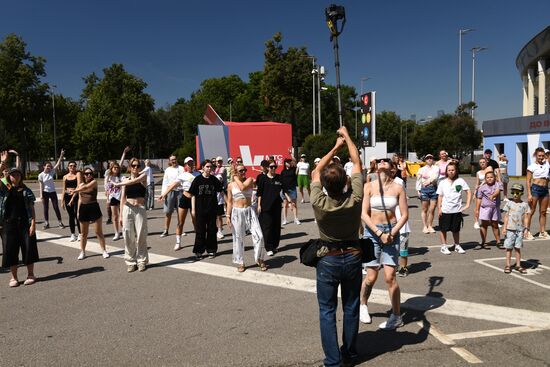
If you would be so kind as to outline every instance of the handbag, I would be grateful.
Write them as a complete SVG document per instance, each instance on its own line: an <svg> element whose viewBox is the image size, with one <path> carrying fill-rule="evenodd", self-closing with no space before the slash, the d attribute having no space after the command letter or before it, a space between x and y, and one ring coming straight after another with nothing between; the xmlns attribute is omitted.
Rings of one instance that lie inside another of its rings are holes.
<svg viewBox="0 0 550 367"><path fill-rule="evenodd" d="M299 252L300 258L300 262L305 265L312 267L316 267L318 262L320 258L324 256L330 251L324 240L318 239L311 239L301 246Z"/></svg>

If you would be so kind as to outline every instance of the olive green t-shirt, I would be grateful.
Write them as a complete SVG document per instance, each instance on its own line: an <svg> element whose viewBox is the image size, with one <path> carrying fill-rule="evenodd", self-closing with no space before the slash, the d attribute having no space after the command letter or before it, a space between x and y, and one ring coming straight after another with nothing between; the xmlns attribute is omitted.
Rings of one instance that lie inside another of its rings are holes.
<svg viewBox="0 0 550 367"><path fill-rule="evenodd" d="M361 216L363 192L363 177L361 173L356 173L351 175L351 188L344 195L337 199L329 197L324 191L320 182L315 182L311 184L311 193L310 198L319 230L320 239L331 242L348 241L356 241L359 237L359 230L361 223Z"/></svg>

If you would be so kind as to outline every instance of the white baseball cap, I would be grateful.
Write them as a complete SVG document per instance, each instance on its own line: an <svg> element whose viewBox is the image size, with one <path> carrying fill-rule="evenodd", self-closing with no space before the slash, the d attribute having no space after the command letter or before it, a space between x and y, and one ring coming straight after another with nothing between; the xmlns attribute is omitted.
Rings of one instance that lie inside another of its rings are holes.
<svg viewBox="0 0 550 367"><path fill-rule="evenodd" d="M184 161L184 164L186 164L191 161L195 162L193 161L195 160L191 157L186 157Z"/></svg>
<svg viewBox="0 0 550 367"><path fill-rule="evenodd" d="M217 158L216 156L216 161L223 161L223 157L219 156Z"/></svg>
<svg viewBox="0 0 550 367"><path fill-rule="evenodd" d="M320 162L321 159L319 158L315 158L314 163L316 163Z"/></svg>

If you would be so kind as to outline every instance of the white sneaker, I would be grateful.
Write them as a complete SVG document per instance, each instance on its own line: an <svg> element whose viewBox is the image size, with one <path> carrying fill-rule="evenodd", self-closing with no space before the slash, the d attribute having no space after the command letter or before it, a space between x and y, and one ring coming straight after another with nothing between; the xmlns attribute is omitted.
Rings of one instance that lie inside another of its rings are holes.
<svg viewBox="0 0 550 367"><path fill-rule="evenodd" d="M182 232L181 236L187 236L187 233L186 232Z"/></svg>
<svg viewBox="0 0 550 367"><path fill-rule="evenodd" d="M269 256L274 256L274 252L272 251L267 251L266 255L267 254Z"/></svg>
<svg viewBox="0 0 550 367"><path fill-rule="evenodd" d="M361 304L360 307L360 322L365 324L369 324L373 321L372 320L369 314L368 307L366 304Z"/></svg>
<svg viewBox="0 0 550 367"><path fill-rule="evenodd" d="M120 239L119 233L116 233L113 238L113 241L116 241Z"/></svg>
<svg viewBox="0 0 550 367"><path fill-rule="evenodd" d="M428 233L436 233L436 230L432 227L428 227Z"/></svg>
<svg viewBox="0 0 550 367"><path fill-rule="evenodd" d="M77 238L77 241L81 241L81 235L80 232Z"/></svg>
<svg viewBox="0 0 550 367"><path fill-rule="evenodd" d="M282 221L281 225L283 225L283 226L287 224L287 220L286 219Z"/></svg>
<svg viewBox="0 0 550 367"><path fill-rule="evenodd" d="M446 255L450 255L451 254L451 250L450 252L447 245L442 245L441 250L440 249L441 253L442 253Z"/></svg>
<svg viewBox="0 0 550 367"><path fill-rule="evenodd" d="M428 227L423 227L422 231L425 235L426 234L430 233Z"/></svg>
<svg viewBox="0 0 550 367"><path fill-rule="evenodd" d="M455 247L454 251L460 254L465 254L465 250L458 244L456 244Z"/></svg>
<svg viewBox="0 0 550 367"><path fill-rule="evenodd" d="M218 231L217 234L217 239L222 239L224 238L224 234L220 231Z"/></svg>
<svg viewBox="0 0 550 367"><path fill-rule="evenodd" d="M477 221L475 222L473 227L475 228L473 229L479 230L480 228L479 224Z"/></svg>
<svg viewBox="0 0 550 367"><path fill-rule="evenodd" d="M77 258L77 260L83 260L85 257L85 252L83 251L81 251Z"/></svg>
<svg viewBox="0 0 550 367"><path fill-rule="evenodd" d="M168 230L164 230L161 234L160 237L163 238L167 236L168 236Z"/></svg>
<svg viewBox="0 0 550 367"><path fill-rule="evenodd" d="M304 199L302 199L301 202L302 204L305 203Z"/></svg>
<svg viewBox="0 0 550 367"><path fill-rule="evenodd" d="M107 251L103 251L102 255L104 259L106 259L110 257L109 253Z"/></svg>
<svg viewBox="0 0 550 367"><path fill-rule="evenodd" d="M75 234L71 234L70 241L70 242L74 242L77 241L77 236Z"/></svg>
<svg viewBox="0 0 550 367"><path fill-rule="evenodd" d="M176 243L174 247L174 251L177 251L182 249L183 248L180 243Z"/></svg>
<svg viewBox="0 0 550 367"><path fill-rule="evenodd" d="M301 222L297 219L295 219L294 222L296 225L301 225Z"/></svg>
<svg viewBox="0 0 550 367"><path fill-rule="evenodd" d="M385 330L393 330L404 325L401 317L400 315L396 315L392 313L388 319L388 320L384 322L379 325L379 328Z"/></svg>

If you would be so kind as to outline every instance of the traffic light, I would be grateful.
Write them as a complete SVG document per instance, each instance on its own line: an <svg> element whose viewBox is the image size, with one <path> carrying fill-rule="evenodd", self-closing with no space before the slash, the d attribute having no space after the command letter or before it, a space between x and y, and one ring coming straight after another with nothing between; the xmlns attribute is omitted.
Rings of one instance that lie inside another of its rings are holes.
<svg viewBox="0 0 550 367"><path fill-rule="evenodd" d="M371 147L375 145L375 105L375 92L373 91L361 95L361 134L363 145L363 147Z"/></svg>

